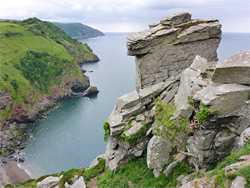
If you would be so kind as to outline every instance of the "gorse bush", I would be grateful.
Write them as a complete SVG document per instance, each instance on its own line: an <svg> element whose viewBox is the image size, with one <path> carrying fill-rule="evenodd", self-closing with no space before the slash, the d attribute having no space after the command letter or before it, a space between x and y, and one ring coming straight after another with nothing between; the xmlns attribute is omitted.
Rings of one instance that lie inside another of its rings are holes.
<svg viewBox="0 0 250 188"><path fill-rule="evenodd" d="M175 115L176 113L176 107L171 104L167 103L167 101L163 103L159 97L155 100L154 105L155 103L155 112L156 112L155 116L155 120L159 121L156 124L158 127L154 133L156 135L162 136L164 139L168 140L173 141L181 134L189 132L188 127L187 129L188 123L188 119L180 119L180 117L176 117Z"/></svg>

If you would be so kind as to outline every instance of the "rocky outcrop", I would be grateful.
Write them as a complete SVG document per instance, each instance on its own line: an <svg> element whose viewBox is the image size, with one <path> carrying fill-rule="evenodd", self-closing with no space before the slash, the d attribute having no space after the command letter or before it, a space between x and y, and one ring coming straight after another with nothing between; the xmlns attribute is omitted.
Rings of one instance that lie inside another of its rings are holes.
<svg viewBox="0 0 250 188"><path fill-rule="evenodd" d="M87 96L94 95L99 93L99 91L96 86L91 86L81 95L83 96Z"/></svg>
<svg viewBox="0 0 250 188"><path fill-rule="evenodd" d="M147 164L148 168L154 169L153 174L154 172L155 177L158 177L160 174L164 165L168 163L169 159L169 156L171 152L172 147L171 146L171 142L169 141L167 141L160 136L153 136L149 142L147 148Z"/></svg>
<svg viewBox="0 0 250 188"><path fill-rule="evenodd" d="M154 109L153 98L159 96L164 101L168 101L176 106L178 115L184 118L189 118L190 122L189 127L193 135L188 137L187 142L187 151L197 157L189 157L190 161L203 168L216 164L232 151L241 148L238 144L241 134L246 128L250 127L249 93L250 89L249 85L235 84L214 83L212 80L216 67L217 62L209 62L200 56L196 56L192 64L179 75L175 77L172 77L163 82L130 93L123 96L118 99L115 107L108 120L110 127L110 135L106 151L107 160L106 163L111 170L114 170L127 161L134 157L140 156L147 147L147 160L148 168L152 168L155 176L159 176L165 164L167 164L172 150L171 143L169 143L159 136L152 136L152 132L157 128L156 121L154 121ZM199 113L204 113L201 108L202 104L209 112L208 116L199 122L197 119ZM240 140L245 140L248 138L244 132ZM130 143L130 137L138 137ZM171 165L168 171L166 168L166 175L171 169ZM192 105L189 101L194 101Z"/></svg>
<svg viewBox="0 0 250 188"><path fill-rule="evenodd" d="M241 149L246 143L247 145L247 143L250 139L250 127L246 129L241 133L239 140L238 145Z"/></svg>
<svg viewBox="0 0 250 188"><path fill-rule="evenodd" d="M185 69L181 74L181 83L178 89L178 91L175 97L175 104L180 117L185 118L189 118L192 114L194 110L194 108L192 105L188 104L188 101L192 99L194 94L199 90L208 85L206 81L202 79L202 74L204 74L208 66L207 61L207 60L199 56L196 56L193 62L190 67L190 68Z"/></svg>
<svg viewBox="0 0 250 188"><path fill-rule="evenodd" d="M244 136L250 126L250 118L249 101L250 85L245 84L235 83L215 83L210 81L209 85L198 91L193 95L193 99L200 101L203 105L207 105L211 115L201 123L203 130L199 130L196 134L188 139L188 145L187 147L190 152L198 156L198 162L199 166L204 167L217 163L233 150L235 151L243 146L247 136ZM246 66L250 66L248 55L249 51L241 51L222 63L224 68L225 66L234 72L234 65L232 62L233 59L241 59L241 61L246 62ZM238 146L239 137L242 132L241 140ZM224 77L231 77L226 72ZM217 68L212 79L216 76ZM250 81L250 76L246 78ZM242 133L245 129L246 129L245 133ZM247 57L245 59L241 57ZM219 64L217 67L221 67Z"/></svg>
<svg viewBox="0 0 250 188"><path fill-rule="evenodd" d="M216 19L204 20L191 20L189 13L180 13L163 18L159 23L150 24L150 29L137 33L128 36L127 44L128 54L136 56L137 86L136 90L117 99L116 105L109 118L110 133L106 153L106 164L112 171L132 158L140 156L147 149L147 164L157 178L161 172L163 168L169 161L172 149L177 143L171 143L160 137L152 134L158 128L163 129L154 118L156 112L153 98L159 97L163 101L175 105L177 110L176 117L189 119L189 135L182 135L181 140L186 147L189 162L194 164L197 169L215 165L222 160L232 151L237 151L248 138L248 127L250 127L250 88L248 71L249 63L249 50L240 52L236 54L221 64L214 62L217 58L216 50L219 44L221 35L221 26ZM178 162L172 162L164 171L165 175L169 175ZM236 79L237 74L240 74L239 67L245 67L244 73ZM225 82L222 78L227 78ZM246 129L245 133L241 134Z"/></svg>
<svg viewBox="0 0 250 188"><path fill-rule="evenodd" d="M50 176L46 178L37 184L37 188L50 188L54 187L59 184L59 182L60 178L58 177L56 177Z"/></svg>
<svg viewBox="0 0 250 188"><path fill-rule="evenodd" d="M179 81L179 77L173 77L164 82L162 82L147 88L142 89L138 92L134 91L121 97L117 99L115 107L108 120L110 127L110 134L107 145L106 150L106 164L111 170L115 170L122 164L126 162L131 158L141 156L143 152L147 147L149 141L152 136L152 124L154 116L153 103L154 102L153 98L159 97L164 100L168 99L172 100L174 95L176 94L176 87L178 87ZM163 92L164 90L167 91L174 89L172 92ZM159 165L164 165L168 160L166 158L164 164ZM165 147L169 148L169 144Z"/></svg>
<svg viewBox="0 0 250 188"><path fill-rule="evenodd" d="M191 14L185 12L168 16L162 19L161 22L150 25L150 29L129 35L127 39L127 43L128 55L132 55L135 56L136 68L136 86L137 90L145 88L163 81L172 76L175 76L191 65L196 55L198 55L210 61L217 61L217 56L216 51L219 45L221 38L221 25L216 19L204 20L191 20Z"/></svg>
<svg viewBox="0 0 250 188"><path fill-rule="evenodd" d="M85 184L83 176L79 176L81 177L73 183L69 188L86 188L86 184Z"/></svg>
<svg viewBox="0 0 250 188"><path fill-rule="evenodd" d="M231 187L229 188L235 188L246 187L244 186L248 183L247 182L243 177L239 176L237 176L237 177L232 183Z"/></svg>
<svg viewBox="0 0 250 188"><path fill-rule="evenodd" d="M213 82L218 83L237 84L241 84L250 85L250 50L246 51L241 51L232 56L224 62L217 65L215 73L213 77Z"/></svg>

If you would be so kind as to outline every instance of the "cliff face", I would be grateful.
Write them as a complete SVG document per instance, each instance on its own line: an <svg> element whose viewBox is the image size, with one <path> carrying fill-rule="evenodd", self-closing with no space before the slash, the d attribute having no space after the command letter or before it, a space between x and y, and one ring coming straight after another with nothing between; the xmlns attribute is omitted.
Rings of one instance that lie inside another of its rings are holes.
<svg viewBox="0 0 250 188"><path fill-rule="evenodd" d="M236 151L244 145L239 143L240 136L250 125L250 111L249 106L250 82L250 51L242 51L220 64L212 60L217 60L216 50L220 42L221 26L217 20L207 20L197 24L200 20L190 21L190 14L182 13L164 18L159 24L153 24L149 30L130 35L128 39L128 54L136 55L137 83L137 90L123 96L117 99L116 105L108 120L109 128L108 144L106 150L106 164L110 170L114 170L131 159L142 155L145 150L147 154L147 167L153 170L155 177L159 176L173 154L174 149L180 145L154 133L159 129L166 129L157 123L154 99L158 97L164 102L174 105L177 112L174 118L187 118L189 133L183 133L179 139L188 151L188 161L198 168L206 168L221 161L231 152ZM184 155L163 171L167 177L176 164L185 159ZM196 22L196 24L188 27L180 32L176 25L185 22ZM174 40L174 44L169 44L170 40ZM205 58L195 54L202 54Z"/></svg>
<svg viewBox="0 0 250 188"><path fill-rule="evenodd" d="M127 41L128 55L132 55L135 56L136 70L136 85L137 91L149 86L160 82L178 74L191 65L192 62L196 55L206 58L209 61L217 61L217 55L216 51L219 45L221 38L221 24L215 19L203 20L191 19L191 14L184 12L163 18L159 23L150 24L150 29L137 33L132 34L128 36Z"/></svg>

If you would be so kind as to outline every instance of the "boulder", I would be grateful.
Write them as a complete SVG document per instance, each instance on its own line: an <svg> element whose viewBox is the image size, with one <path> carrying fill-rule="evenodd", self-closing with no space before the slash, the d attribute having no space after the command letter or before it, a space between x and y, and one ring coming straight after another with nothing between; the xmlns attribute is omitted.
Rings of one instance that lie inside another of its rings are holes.
<svg viewBox="0 0 250 188"><path fill-rule="evenodd" d="M197 131L196 135L198 135L194 138L196 139L196 143L198 143L198 149L201 150L206 150L211 149L214 139L218 132L217 130L200 130L198 131Z"/></svg>
<svg viewBox="0 0 250 188"><path fill-rule="evenodd" d="M187 12L182 12L174 14L164 17L160 22L162 25L170 26L174 26L179 24L187 22L191 20L191 14Z"/></svg>
<svg viewBox="0 0 250 188"><path fill-rule="evenodd" d="M250 139L250 127L246 129L241 133L240 138L238 144L240 147L241 149Z"/></svg>
<svg viewBox="0 0 250 188"><path fill-rule="evenodd" d="M168 163L169 159L169 155L171 151L171 142L164 139L160 136L153 136L149 142L147 148L147 164L148 168L152 169L156 169L157 171L161 171L164 165Z"/></svg>
<svg viewBox="0 0 250 188"><path fill-rule="evenodd" d="M116 102L116 109L119 113L120 112L124 109L132 107L140 103L140 99L138 94L137 91L134 91L128 94L126 94L118 98Z"/></svg>
<svg viewBox="0 0 250 188"><path fill-rule="evenodd" d="M140 99L143 101L147 101L146 99L150 98L152 99L154 97L158 96L166 87L165 83L163 82L156 84L145 88L140 90L139 93Z"/></svg>
<svg viewBox="0 0 250 188"><path fill-rule="evenodd" d="M128 137L129 137L138 133L139 133L139 131L145 126L143 125L139 122L137 123L129 129L125 131L124 130L124 134Z"/></svg>
<svg viewBox="0 0 250 188"><path fill-rule="evenodd" d="M86 188L86 184L85 184L83 176L79 176L81 177L73 183L70 187L71 188Z"/></svg>
<svg viewBox="0 0 250 188"><path fill-rule="evenodd" d="M50 177L45 178L45 179L38 183L37 184L37 188L50 188L54 187L59 184L59 182L60 178L58 177L48 176Z"/></svg>
<svg viewBox="0 0 250 188"><path fill-rule="evenodd" d="M200 73L205 73L208 66L207 60L206 59L201 57L202 56L197 55L194 60L192 64L190 65L190 69L192 69Z"/></svg>
<svg viewBox="0 0 250 188"><path fill-rule="evenodd" d="M237 176L236 178L232 183L230 187L231 188L244 188L247 183L247 181L245 180L246 179L240 176Z"/></svg>
<svg viewBox="0 0 250 188"><path fill-rule="evenodd" d="M108 122L110 126L110 135L113 136L111 135L116 135L122 132L123 130L124 125L123 118L122 114L117 112L116 112L115 108L110 115L108 119Z"/></svg>
<svg viewBox="0 0 250 188"><path fill-rule="evenodd" d="M250 88L249 86L247 86L236 84L222 84L224 85L215 86L211 85L205 88L204 88L196 93L193 98L200 101L204 104L210 106L209 108L212 112L216 112L217 116L222 118L232 116L240 116L241 114L241 108L243 107L249 96Z"/></svg>
<svg viewBox="0 0 250 188"><path fill-rule="evenodd" d="M215 71L212 81L218 83L228 83L232 84L233 83L250 85L250 50L244 50L246 51L241 51L232 56L223 62L218 64Z"/></svg>
<svg viewBox="0 0 250 188"><path fill-rule="evenodd" d="M236 138L236 134L232 133L228 133L226 130L222 130L224 131L219 132L214 139L214 144L213 146L217 153L221 153L221 154L223 153L225 155L231 151L233 149L235 140Z"/></svg>

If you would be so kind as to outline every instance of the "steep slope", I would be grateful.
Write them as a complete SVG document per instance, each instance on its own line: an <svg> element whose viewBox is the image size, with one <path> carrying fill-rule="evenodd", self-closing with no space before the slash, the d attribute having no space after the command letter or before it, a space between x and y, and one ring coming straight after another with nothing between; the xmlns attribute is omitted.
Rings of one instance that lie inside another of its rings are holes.
<svg viewBox="0 0 250 188"><path fill-rule="evenodd" d="M75 91L85 91L89 86L89 80L87 76L83 75L79 64L90 61L95 61L99 58L86 46L71 38L60 29L48 22L44 22L36 18L32 18L19 22L0 22L1 51L0 60L0 102L1 116L0 120L1 136L1 155L8 155L14 152L14 150L10 151L12 142L8 142L15 137L16 143L20 145L19 141L23 138L24 134L20 134L18 125L15 123L29 122L33 122L49 107L54 104L55 100L59 100L73 96Z"/></svg>
<svg viewBox="0 0 250 188"><path fill-rule="evenodd" d="M53 22L54 25L60 28L66 32L67 34L73 38L83 39L95 37L100 36L104 36L104 34L100 31L98 30L83 24L79 23L67 23Z"/></svg>

